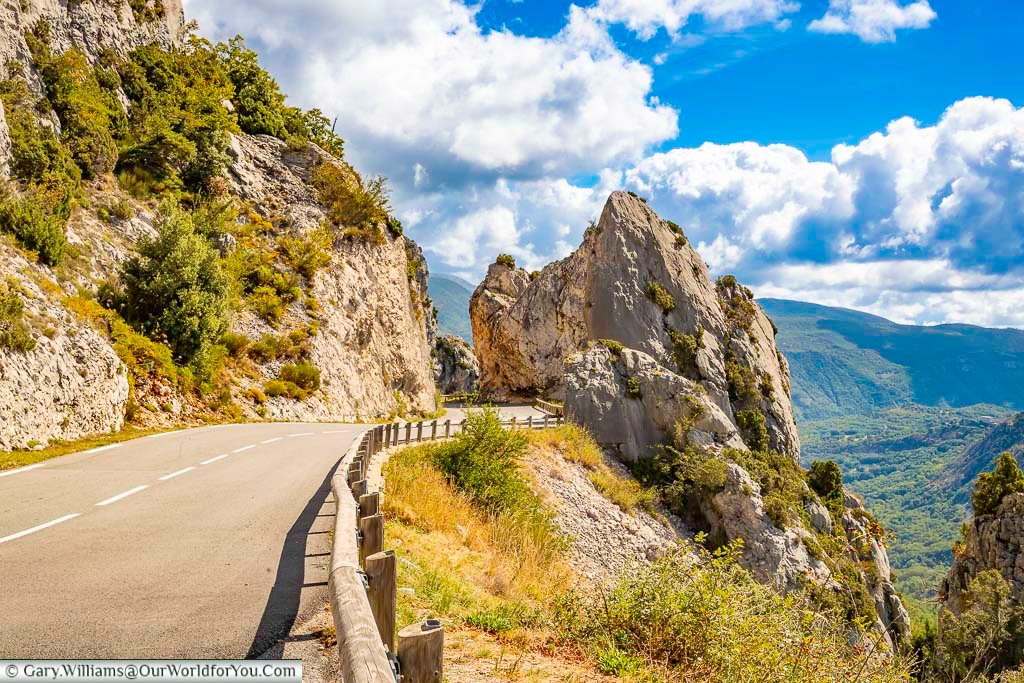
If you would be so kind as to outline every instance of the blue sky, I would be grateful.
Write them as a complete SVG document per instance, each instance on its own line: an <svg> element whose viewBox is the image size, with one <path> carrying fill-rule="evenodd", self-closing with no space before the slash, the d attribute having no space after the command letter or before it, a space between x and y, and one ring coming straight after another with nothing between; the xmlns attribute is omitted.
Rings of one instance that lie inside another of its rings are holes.
<svg viewBox="0 0 1024 683"><path fill-rule="evenodd" d="M665 216L682 224L715 273L734 272L760 295L786 297L857 308L909 323L959 322L1024 327L1024 104L1024 57L1018 47L1024 26L1024 3L987 0L579 0L486 0L474 6L455 0L186 0L186 10L213 39L245 34L295 102L337 116L349 159L364 172L388 176L396 209L414 238L424 246L433 270L456 273L475 281L499 252L509 252L530 269L570 253L612 189L638 190Z"/></svg>

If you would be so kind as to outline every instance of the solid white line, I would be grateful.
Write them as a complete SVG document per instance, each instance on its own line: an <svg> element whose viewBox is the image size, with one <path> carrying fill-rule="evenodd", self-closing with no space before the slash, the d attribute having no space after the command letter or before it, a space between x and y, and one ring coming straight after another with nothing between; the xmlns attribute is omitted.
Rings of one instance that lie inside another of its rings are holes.
<svg viewBox="0 0 1024 683"><path fill-rule="evenodd" d="M229 454L224 454L219 456L218 456L202 462L199 464L204 465L208 465L225 458L229 456Z"/></svg>
<svg viewBox="0 0 1024 683"><path fill-rule="evenodd" d="M186 473L195 469L195 467L188 467L173 473L164 476L159 478L160 481L165 481Z"/></svg>
<svg viewBox="0 0 1024 683"><path fill-rule="evenodd" d="M106 446L100 447L85 451L85 454L93 454L118 448L122 444L112 444Z"/></svg>
<svg viewBox="0 0 1024 683"><path fill-rule="evenodd" d="M255 445L250 445L248 446L242 447L234 450L233 453L238 453L243 452L250 449L255 448Z"/></svg>
<svg viewBox="0 0 1024 683"><path fill-rule="evenodd" d="M13 540L56 525L74 518L80 516L80 513L74 513L32 528L6 537L0 538L0 544Z"/></svg>
<svg viewBox="0 0 1024 683"><path fill-rule="evenodd" d="M290 437L297 437L314 435L314 433L312 432L307 432L303 433L299 433L287 435Z"/></svg>
<svg viewBox="0 0 1024 683"><path fill-rule="evenodd" d="M267 444L279 441L283 439L283 437L276 437L278 438L274 438L266 440L261 442L263 444Z"/></svg>
<svg viewBox="0 0 1024 683"><path fill-rule="evenodd" d="M105 506L111 504L148 488L148 485L142 485L96 504L98 506Z"/></svg>
<svg viewBox="0 0 1024 683"><path fill-rule="evenodd" d="M0 477L4 477L31 470L43 467L43 464L33 464L35 465L26 466L21 468L0 472Z"/></svg>

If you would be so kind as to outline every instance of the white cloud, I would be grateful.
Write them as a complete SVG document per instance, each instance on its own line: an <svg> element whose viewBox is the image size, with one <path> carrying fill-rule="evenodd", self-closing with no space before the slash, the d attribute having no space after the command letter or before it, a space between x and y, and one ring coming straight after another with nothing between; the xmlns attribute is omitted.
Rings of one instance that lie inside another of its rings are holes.
<svg viewBox="0 0 1024 683"><path fill-rule="evenodd" d="M699 15L707 28L717 31L737 31L759 24L779 22L785 14L797 11L800 5L790 0L599 0L596 6L588 10L589 16L598 21L611 24L623 24L644 40L652 38L661 28L675 38L693 17Z"/></svg>
<svg viewBox="0 0 1024 683"><path fill-rule="evenodd" d="M810 23L808 29L816 32L834 34L854 34L867 43L893 42L896 38L896 31L900 29L923 29L928 27L937 16L927 0L919 0L903 6L898 0L830 0L829 9L823 17Z"/></svg>

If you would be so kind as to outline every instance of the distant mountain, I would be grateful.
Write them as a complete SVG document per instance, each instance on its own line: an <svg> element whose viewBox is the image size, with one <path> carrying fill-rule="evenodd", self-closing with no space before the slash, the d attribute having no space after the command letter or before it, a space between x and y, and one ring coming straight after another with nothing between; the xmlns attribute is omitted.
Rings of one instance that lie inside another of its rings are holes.
<svg viewBox="0 0 1024 683"><path fill-rule="evenodd" d="M460 277L448 274L432 274L429 279L429 292L438 311L438 322L440 334L450 334L460 337L472 345L472 333L469 314L469 300L476 287Z"/></svg>
<svg viewBox="0 0 1024 683"><path fill-rule="evenodd" d="M1018 413L989 431L984 437L962 452L946 469L945 488L954 493L954 500L958 503L968 503L974 480L980 473L991 469L998 456L1004 452L1009 452L1019 459L1024 455L1024 413Z"/></svg>
<svg viewBox="0 0 1024 683"><path fill-rule="evenodd" d="M981 403L991 403L1024 410L1024 331L960 325L918 326L901 325L871 314L793 301L766 299L759 301L780 330L777 342L791 364L794 404L799 418L812 419L858 414L868 414L876 410L911 403L933 406L963 407Z"/></svg>

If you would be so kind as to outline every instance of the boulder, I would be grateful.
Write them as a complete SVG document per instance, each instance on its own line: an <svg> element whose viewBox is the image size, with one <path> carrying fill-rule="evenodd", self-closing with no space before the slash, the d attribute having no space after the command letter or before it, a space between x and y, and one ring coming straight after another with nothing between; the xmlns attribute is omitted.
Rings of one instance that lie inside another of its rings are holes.
<svg viewBox="0 0 1024 683"><path fill-rule="evenodd" d="M434 376L438 391L446 395L466 393L473 393L479 390L479 365L470 345L459 337L452 335L444 335L437 338L434 348Z"/></svg>

